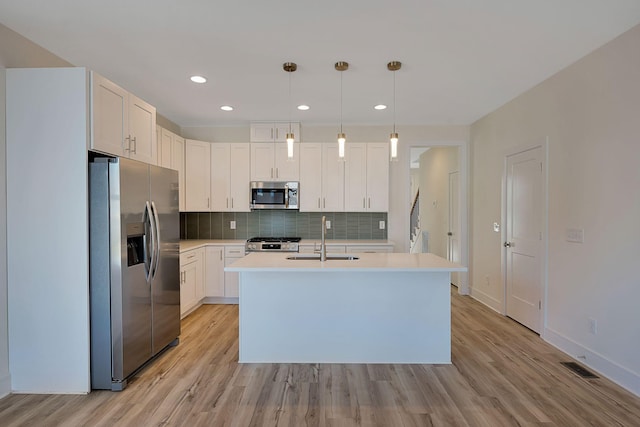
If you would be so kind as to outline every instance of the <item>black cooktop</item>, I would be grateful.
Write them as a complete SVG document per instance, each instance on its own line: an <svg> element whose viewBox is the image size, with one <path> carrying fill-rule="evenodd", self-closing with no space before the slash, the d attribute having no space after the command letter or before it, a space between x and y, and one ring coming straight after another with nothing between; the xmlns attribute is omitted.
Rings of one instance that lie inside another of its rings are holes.
<svg viewBox="0 0 640 427"><path fill-rule="evenodd" d="M248 239L247 242L300 242L301 238L299 237L255 237Z"/></svg>

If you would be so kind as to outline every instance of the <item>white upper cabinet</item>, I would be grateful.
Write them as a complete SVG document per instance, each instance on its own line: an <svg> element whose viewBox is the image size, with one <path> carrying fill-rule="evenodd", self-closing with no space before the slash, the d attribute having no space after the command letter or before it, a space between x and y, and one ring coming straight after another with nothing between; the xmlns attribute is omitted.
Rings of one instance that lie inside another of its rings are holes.
<svg viewBox="0 0 640 427"><path fill-rule="evenodd" d="M250 142L286 142L286 134L289 133L289 128L294 134L294 138L295 142L299 142L300 138L300 124L297 122L252 122L250 129Z"/></svg>
<svg viewBox="0 0 640 427"><path fill-rule="evenodd" d="M250 152L248 143L211 143L211 211L249 211L249 174Z"/></svg>
<svg viewBox="0 0 640 427"><path fill-rule="evenodd" d="M199 212L210 211L211 204L210 202L211 188L210 143L196 140L185 140L185 171L186 203L185 210Z"/></svg>
<svg viewBox="0 0 640 427"><path fill-rule="evenodd" d="M287 155L287 144L279 142L275 143L261 142L263 143L251 143L251 172L250 176L252 181L299 181L299 150L300 144L296 143L294 147L294 156L290 160Z"/></svg>
<svg viewBox="0 0 640 427"><path fill-rule="evenodd" d="M337 143L304 143L299 145L300 151L300 184L302 191L300 195L300 211L316 211L339 212L344 210L344 162L338 158L338 148Z"/></svg>
<svg viewBox="0 0 640 427"><path fill-rule="evenodd" d="M152 164L157 164L156 143L156 111L154 107L96 73L92 71L92 128L91 149L118 156L126 157Z"/></svg>
<svg viewBox="0 0 640 427"><path fill-rule="evenodd" d="M158 157L158 165L164 167L176 170L179 174L179 210L184 211L186 207L185 202L185 151L185 139L157 125Z"/></svg>
<svg viewBox="0 0 640 427"><path fill-rule="evenodd" d="M389 180L388 143L349 143L346 145L345 178L345 211L356 212L387 212L389 200Z"/></svg>

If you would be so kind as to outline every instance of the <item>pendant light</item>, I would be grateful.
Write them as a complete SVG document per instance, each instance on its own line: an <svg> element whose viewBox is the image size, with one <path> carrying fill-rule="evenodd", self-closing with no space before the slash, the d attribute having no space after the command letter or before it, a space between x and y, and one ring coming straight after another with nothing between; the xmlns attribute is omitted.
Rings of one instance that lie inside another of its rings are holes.
<svg viewBox="0 0 640 427"><path fill-rule="evenodd" d="M338 143L338 155L340 160L344 160L345 156L345 148L346 136L342 128L342 98L343 94L342 85L342 72L348 69L349 65L348 62L340 61L335 64L335 69L341 72L340 77L340 130L337 137Z"/></svg>
<svg viewBox="0 0 640 427"><path fill-rule="evenodd" d="M387 69L393 72L393 131L390 135L390 161L398 161L398 134L396 131L396 93L395 76L395 72L401 68L401 62L397 61L392 61L387 64Z"/></svg>
<svg viewBox="0 0 640 427"><path fill-rule="evenodd" d="M289 160L293 160L294 154L294 144L295 138L294 134L292 130L291 121L291 74L297 70L297 65L291 62L287 62L283 64L283 68L289 75L289 131L286 135L287 151L287 156Z"/></svg>

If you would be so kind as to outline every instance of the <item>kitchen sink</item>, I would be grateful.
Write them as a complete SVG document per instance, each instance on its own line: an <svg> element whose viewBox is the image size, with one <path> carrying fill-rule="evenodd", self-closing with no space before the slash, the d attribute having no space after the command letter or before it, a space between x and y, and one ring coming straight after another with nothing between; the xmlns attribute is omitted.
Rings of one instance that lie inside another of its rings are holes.
<svg viewBox="0 0 640 427"><path fill-rule="evenodd" d="M287 259L290 260L320 260L320 254L299 254L301 255L288 256ZM358 256L348 255L330 254L326 254L326 261L335 260L358 260L359 258Z"/></svg>

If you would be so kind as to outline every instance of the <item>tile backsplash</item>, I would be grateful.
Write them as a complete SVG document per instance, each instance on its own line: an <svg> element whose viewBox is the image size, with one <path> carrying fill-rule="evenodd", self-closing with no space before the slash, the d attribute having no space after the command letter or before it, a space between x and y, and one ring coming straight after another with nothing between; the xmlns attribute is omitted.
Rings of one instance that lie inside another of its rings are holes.
<svg viewBox="0 0 640 427"><path fill-rule="evenodd" d="M248 212L189 212L180 214L181 223L180 230L181 239L245 239L258 236L265 237L285 236L290 237L294 236L306 239L319 239L321 234L321 219L324 214L331 223L331 227L327 232L327 239L345 239L354 240L377 239L387 240L387 213L329 212L304 212L281 210L259 210ZM385 221L385 228L381 230L378 225L380 221ZM236 229L231 229L231 221L235 221Z"/></svg>

